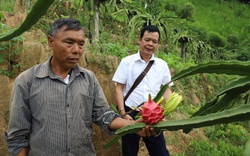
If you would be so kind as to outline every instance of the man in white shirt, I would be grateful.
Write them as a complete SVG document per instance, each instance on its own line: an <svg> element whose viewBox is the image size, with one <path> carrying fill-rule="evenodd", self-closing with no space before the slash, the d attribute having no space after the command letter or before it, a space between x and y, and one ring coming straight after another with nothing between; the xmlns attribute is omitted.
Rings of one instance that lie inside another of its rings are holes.
<svg viewBox="0 0 250 156"><path fill-rule="evenodd" d="M141 30L140 39L139 37L140 50L135 54L126 57L122 59L116 71L112 80L116 83L116 87L115 94L117 106L119 110L120 115L122 115L124 119L130 120L134 120L134 118L140 111L135 111L129 114L125 115L124 114L144 102L148 100L149 93L154 98L160 90L161 86L171 81L171 77L169 69L167 63L163 60L155 57L154 54L157 48L160 38L160 33L158 28L154 26L150 25L145 27ZM149 152L150 156L167 156L170 154L166 148L165 140L162 132L161 131L157 137L151 137L143 138ZM140 136L136 134L126 134L122 139L122 148L123 156L137 156L139 148L139 144ZM134 83L137 78L146 67L150 61L154 61L152 66L146 75L139 84L132 92L124 103L124 98ZM169 86L168 88L164 94L164 96L166 99L170 96L172 92ZM172 83L168 86L174 85Z"/></svg>

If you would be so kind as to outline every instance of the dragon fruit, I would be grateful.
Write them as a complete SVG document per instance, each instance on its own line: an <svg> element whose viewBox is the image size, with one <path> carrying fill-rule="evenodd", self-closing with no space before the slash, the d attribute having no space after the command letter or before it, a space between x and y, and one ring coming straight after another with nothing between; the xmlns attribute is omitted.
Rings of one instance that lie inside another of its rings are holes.
<svg viewBox="0 0 250 156"><path fill-rule="evenodd" d="M141 108L140 107L140 112L145 123L150 124L155 124L162 120L164 116L163 115L163 110L160 106L160 105L156 103L151 99L151 95L149 94L148 102L145 102Z"/></svg>
<svg viewBox="0 0 250 156"><path fill-rule="evenodd" d="M149 94L148 102L145 102L140 109L140 115L144 120L145 123L150 124L155 124L162 120L163 118L176 109L183 99L178 93L174 92L173 92L165 103L165 97L161 97L157 103L154 102L152 98L151 100L151 95Z"/></svg>

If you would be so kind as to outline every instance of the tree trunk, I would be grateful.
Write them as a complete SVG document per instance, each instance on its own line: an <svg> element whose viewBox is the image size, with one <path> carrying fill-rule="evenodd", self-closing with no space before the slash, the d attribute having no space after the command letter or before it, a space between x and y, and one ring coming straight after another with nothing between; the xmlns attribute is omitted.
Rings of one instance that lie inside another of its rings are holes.
<svg viewBox="0 0 250 156"><path fill-rule="evenodd" d="M100 37L99 29L100 13L99 9L100 5L100 1L98 0L94 0L94 15L95 13L94 18L94 31L93 42L99 41Z"/></svg>
<svg viewBox="0 0 250 156"><path fill-rule="evenodd" d="M202 48L200 47L196 48L198 49L198 62L202 62L203 60L203 56L202 55L203 51L202 53Z"/></svg>
<svg viewBox="0 0 250 156"><path fill-rule="evenodd" d="M88 35L91 45L92 43L92 41L94 37L93 38L94 32L93 30L94 26L94 17L92 16L94 16L92 12L94 12L94 0L89 0L88 3L89 17L88 29L89 31L89 37Z"/></svg>
<svg viewBox="0 0 250 156"><path fill-rule="evenodd" d="M187 46L187 42L181 42L181 57L183 60L183 62L186 62L186 54Z"/></svg>

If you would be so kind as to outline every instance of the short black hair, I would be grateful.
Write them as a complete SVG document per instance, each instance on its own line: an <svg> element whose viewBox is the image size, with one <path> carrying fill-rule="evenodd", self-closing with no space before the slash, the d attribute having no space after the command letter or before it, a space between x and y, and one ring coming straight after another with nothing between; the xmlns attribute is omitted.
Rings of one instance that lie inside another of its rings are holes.
<svg viewBox="0 0 250 156"><path fill-rule="evenodd" d="M50 29L48 33L49 36L54 36L63 26L67 26L67 29L66 27L65 31L70 30L74 30L76 31L83 30L82 26L79 20L78 20L71 18L61 18L53 22L53 24L52 24Z"/></svg>
<svg viewBox="0 0 250 156"><path fill-rule="evenodd" d="M141 29L140 39L141 38L142 38L145 32L145 31L152 32L158 32L159 36L158 41L160 41L160 37L161 35L159 30L156 26L152 25L148 25L144 27Z"/></svg>

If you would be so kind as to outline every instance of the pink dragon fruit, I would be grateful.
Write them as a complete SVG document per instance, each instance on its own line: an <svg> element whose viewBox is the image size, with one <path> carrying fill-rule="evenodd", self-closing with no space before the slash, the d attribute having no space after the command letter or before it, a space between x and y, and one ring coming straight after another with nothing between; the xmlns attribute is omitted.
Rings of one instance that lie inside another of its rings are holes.
<svg viewBox="0 0 250 156"><path fill-rule="evenodd" d="M149 95L148 102L145 102L141 108L140 109L140 110L142 117L143 118L145 123L150 124L155 124L162 120L164 116L163 115L163 110L160 106L160 105L156 103L151 99L151 95Z"/></svg>

